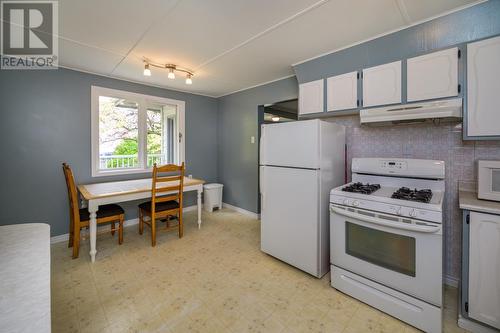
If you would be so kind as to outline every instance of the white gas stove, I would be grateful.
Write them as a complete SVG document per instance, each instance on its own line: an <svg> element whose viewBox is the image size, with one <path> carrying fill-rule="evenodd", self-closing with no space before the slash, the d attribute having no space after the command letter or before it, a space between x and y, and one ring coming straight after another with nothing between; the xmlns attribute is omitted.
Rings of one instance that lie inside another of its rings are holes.
<svg viewBox="0 0 500 333"><path fill-rule="evenodd" d="M330 233L332 286L400 319L428 332L441 332L442 286L442 231L445 167L443 161L404 159L368 158L354 158L352 162L352 182L333 189L330 194Z"/></svg>
<svg viewBox="0 0 500 333"><path fill-rule="evenodd" d="M338 187L332 190L330 196L330 202L335 204L366 209L438 223L442 223L442 212L444 193L444 162L440 161L400 159L396 160L372 158L353 158L352 163L352 182Z"/></svg>

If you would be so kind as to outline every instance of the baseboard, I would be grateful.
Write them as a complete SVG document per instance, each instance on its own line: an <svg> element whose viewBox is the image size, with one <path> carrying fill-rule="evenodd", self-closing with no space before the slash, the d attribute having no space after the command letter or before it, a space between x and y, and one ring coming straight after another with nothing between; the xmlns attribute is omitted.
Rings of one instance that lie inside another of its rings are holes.
<svg viewBox="0 0 500 333"><path fill-rule="evenodd" d="M223 202L223 206L224 208L228 208L232 210L236 211L242 214L246 215L255 219L260 219L260 214L257 214L255 213L233 205L226 203Z"/></svg>
<svg viewBox="0 0 500 333"><path fill-rule="evenodd" d="M51 237L50 239L50 243L53 244L54 244L67 241L69 240L69 234L67 233L65 234L59 235Z"/></svg>
<svg viewBox="0 0 500 333"><path fill-rule="evenodd" d="M50 242L52 244L60 243L61 242L65 242L69 240L69 233L64 234L51 237ZM131 219L124 221L124 227L132 226L138 224L139 220L138 218L133 218L135 219ZM183 212L188 212L197 210L197 205L193 205L191 206L185 207L183 208ZM105 229L109 229L109 226L102 225L104 226L98 226L98 232Z"/></svg>
<svg viewBox="0 0 500 333"><path fill-rule="evenodd" d="M459 284L459 280L458 278L447 275L445 275L444 278L444 284L448 286L455 287L453 288L458 288Z"/></svg>

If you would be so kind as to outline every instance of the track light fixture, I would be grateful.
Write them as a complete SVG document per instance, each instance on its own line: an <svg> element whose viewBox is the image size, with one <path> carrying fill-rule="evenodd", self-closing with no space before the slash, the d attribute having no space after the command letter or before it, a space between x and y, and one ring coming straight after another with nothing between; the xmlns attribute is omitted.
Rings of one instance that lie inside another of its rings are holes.
<svg viewBox="0 0 500 333"><path fill-rule="evenodd" d="M186 76L186 78L185 82L187 85L191 85L192 83L192 74L188 73Z"/></svg>
<svg viewBox="0 0 500 333"><path fill-rule="evenodd" d="M143 71L144 76L149 76L153 75L151 73L150 66L162 69L164 69L168 70L168 76L166 76L170 79L175 79L176 77L175 72L181 72L186 74L186 78L185 82L187 85L191 85L193 83L192 78L195 74L193 72L187 69L176 66L178 65L172 64L166 64L164 65L151 62L148 60L144 60L144 73Z"/></svg>
<svg viewBox="0 0 500 333"><path fill-rule="evenodd" d="M168 78L171 79L175 79L175 77L174 68L169 68L168 71L169 69Z"/></svg>
<svg viewBox="0 0 500 333"><path fill-rule="evenodd" d="M143 71L144 76L151 76L151 71L149 67L149 64L147 63L145 64L144 73Z"/></svg>

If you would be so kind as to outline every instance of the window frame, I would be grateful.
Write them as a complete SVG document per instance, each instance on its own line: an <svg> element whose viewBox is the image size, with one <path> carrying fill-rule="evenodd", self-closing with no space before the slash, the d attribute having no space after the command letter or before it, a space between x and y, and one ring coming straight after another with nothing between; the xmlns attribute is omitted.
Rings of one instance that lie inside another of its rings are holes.
<svg viewBox="0 0 500 333"><path fill-rule="evenodd" d="M155 96L136 93L96 86L91 86L91 169L92 177L98 177L118 175L135 174L151 172L152 168L147 166L147 112L148 104L154 103L176 105L177 109L176 126L179 143L175 155L176 160L179 164L185 161L185 101ZM119 98L130 100L138 103L138 158L139 168L120 168L103 170L99 168L99 96Z"/></svg>

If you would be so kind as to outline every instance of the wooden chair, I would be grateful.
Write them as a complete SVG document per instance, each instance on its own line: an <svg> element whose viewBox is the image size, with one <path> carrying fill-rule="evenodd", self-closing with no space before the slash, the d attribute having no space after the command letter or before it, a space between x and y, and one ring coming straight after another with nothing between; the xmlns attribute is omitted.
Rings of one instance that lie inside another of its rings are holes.
<svg viewBox="0 0 500 333"><path fill-rule="evenodd" d="M68 247L73 247L73 259L77 258L79 254L80 236L80 230L85 227L89 227L90 217L88 210L85 208L79 209L78 196L72 171L68 164L63 163L63 167L68 193L70 217L70 227ZM114 235L117 228L115 228L115 222L118 222L119 245L123 243L123 233L124 211L119 205L113 204L99 206L97 213L97 224L110 223L111 221L111 234Z"/></svg>
<svg viewBox="0 0 500 333"><path fill-rule="evenodd" d="M183 222L182 218L183 196L183 185L185 170L184 162L181 166L175 165L170 165L158 166L154 163L152 182L152 200L139 204L139 234L143 235L144 224L151 226L151 239L153 248L156 244L156 219L167 220L167 222L165 230L169 231L174 229L178 229L179 238L183 237ZM177 216L178 226L169 227L168 219L173 216ZM176 190L176 194L164 194L161 196L163 192L171 192ZM164 173L170 173L166 176L159 176ZM144 218L146 216L150 218L147 222ZM166 183L163 187L160 183Z"/></svg>

